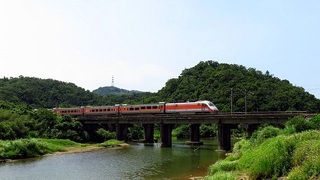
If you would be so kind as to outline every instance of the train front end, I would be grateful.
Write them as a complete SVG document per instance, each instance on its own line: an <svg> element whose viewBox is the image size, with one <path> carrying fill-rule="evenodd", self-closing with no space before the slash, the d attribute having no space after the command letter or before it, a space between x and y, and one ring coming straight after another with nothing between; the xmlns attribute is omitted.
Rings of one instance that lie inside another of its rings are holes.
<svg viewBox="0 0 320 180"><path fill-rule="evenodd" d="M207 107L211 114L212 113L218 113L219 111L219 110L212 102L208 101L203 101L204 105L205 103Z"/></svg>

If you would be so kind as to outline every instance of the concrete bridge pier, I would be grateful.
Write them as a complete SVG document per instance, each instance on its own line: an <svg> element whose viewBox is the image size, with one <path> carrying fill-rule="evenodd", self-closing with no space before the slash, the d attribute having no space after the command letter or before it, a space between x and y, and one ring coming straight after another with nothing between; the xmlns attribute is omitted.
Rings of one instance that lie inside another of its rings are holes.
<svg viewBox="0 0 320 180"><path fill-rule="evenodd" d="M203 145L203 142L200 141L200 124L191 124L189 125L190 131L189 141L186 142L186 144L195 145Z"/></svg>
<svg viewBox="0 0 320 180"><path fill-rule="evenodd" d="M161 147L172 147L172 125L170 124L161 124L160 130L161 142Z"/></svg>
<svg viewBox="0 0 320 180"><path fill-rule="evenodd" d="M147 143L154 143L154 124L143 124L144 132L144 142Z"/></svg>
<svg viewBox="0 0 320 180"><path fill-rule="evenodd" d="M108 124L108 129L107 130L111 132L116 132L116 124Z"/></svg>
<svg viewBox="0 0 320 180"><path fill-rule="evenodd" d="M117 140L121 140L121 141L123 140L127 142L128 140L128 135L127 137L128 131L128 125L126 124L116 124L116 138Z"/></svg>
<svg viewBox="0 0 320 180"><path fill-rule="evenodd" d="M255 131L259 128L260 124L248 124L247 130L248 136L249 137L251 137L254 131Z"/></svg>
<svg viewBox="0 0 320 180"><path fill-rule="evenodd" d="M219 150L223 150L227 151L231 150L231 134L230 129L231 131L231 125L225 124L218 124L218 140Z"/></svg>

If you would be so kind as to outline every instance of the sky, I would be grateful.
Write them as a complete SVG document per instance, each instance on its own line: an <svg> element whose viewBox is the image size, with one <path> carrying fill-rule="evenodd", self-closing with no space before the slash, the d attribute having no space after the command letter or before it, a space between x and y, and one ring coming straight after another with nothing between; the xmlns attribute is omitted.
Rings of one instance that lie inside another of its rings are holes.
<svg viewBox="0 0 320 180"><path fill-rule="evenodd" d="M125 89L155 92L161 89L169 79L178 77L184 69L193 67L201 61L213 60L220 63L237 64L264 72L268 71L276 77L290 81L293 85L302 87L308 92L320 99L320 0L240 0L119 0L0 0L0 77L17 77L21 75L27 77L48 78L71 83L90 91L102 87L112 85L112 77L114 77L114 86Z"/></svg>

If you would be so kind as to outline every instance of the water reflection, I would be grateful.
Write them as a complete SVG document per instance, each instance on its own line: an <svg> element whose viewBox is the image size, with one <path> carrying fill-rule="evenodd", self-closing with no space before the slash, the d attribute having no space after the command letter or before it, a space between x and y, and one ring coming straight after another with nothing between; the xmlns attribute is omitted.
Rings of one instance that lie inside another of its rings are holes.
<svg viewBox="0 0 320 180"><path fill-rule="evenodd" d="M52 180L59 179L93 179L91 180L100 179L186 179L192 176L204 176L208 167L218 159L224 158L224 153L216 151L217 145L212 141L208 141L204 146L198 147L191 147L183 142L175 142L172 148L160 148L159 143L152 146L146 146L143 144L133 144L127 148L114 150L102 150L91 152L44 157L25 160L13 163L0 164L0 169L1 179L48 179Z"/></svg>

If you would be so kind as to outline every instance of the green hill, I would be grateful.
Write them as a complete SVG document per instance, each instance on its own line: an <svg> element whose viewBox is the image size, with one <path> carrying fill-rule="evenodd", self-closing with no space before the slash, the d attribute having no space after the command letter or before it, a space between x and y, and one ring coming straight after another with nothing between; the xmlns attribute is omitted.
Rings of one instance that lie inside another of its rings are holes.
<svg viewBox="0 0 320 180"><path fill-rule="evenodd" d="M167 81L166 86L161 89L158 93L159 100L160 99L168 101L190 101L207 99L215 103L221 111L227 112L231 112L231 98L233 111L241 112L245 112L245 104L247 104L247 111L285 111L289 110L296 111L319 111L320 107L320 100L307 92L301 87L294 86L287 80L281 80L275 77L268 72L264 73L253 68L247 68L240 65L220 64L214 61L208 61L204 62L201 62L192 68L183 70L181 74L178 78L171 79Z"/></svg>
<svg viewBox="0 0 320 180"><path fill-rule="evenodd" d="M129 90L122 89L117 87L111 86L107 86L105 87L100 87L97 89L92 91L93 93L101 95L112 95L110 94L117 95L131 95L139 93L143 93L144 92L133 90L129 91Z"/></svg>
<svg viewBox="0 0 320 180"><path fill-rule="evenodd" d="M248 112L267 111L306 111L319 112L320 106L320 100L307 92L301 87L294 86L287 80L281 80L267 72L263 73L253 68L249 68L239 65L218 63L214 61L204 61L191 68L183 70L179 77L168 80L165 86L156 93L130 91L114 87L102 87L92 92L79 87L72 83L68 83L50 79L44 79L21 76L17 78L6 78L0 79L0 100L11 102L17 104L27 104L34 108L45 108L96 105L112 105L122 103L130 104L147 103L155 103L163 101L170 102L205 100L209 100L215 103L222 112L231 112L231 98L232 100L232 112L244 112L246 108Z"/></svg>
<svg viewBox="0 0 320 180"><path fill-rule="evenodd" d="M92 93L91 92L79 87L72 83L68 83L50 79L44 79L29 77L25 77L21 76L18 78L6 78L0 79L0 100L2 100L17 104L26 104L30 105L35 108L51 108L59 106L67 107L72 106L91 105L102 104L99 96Z"/></svg>

